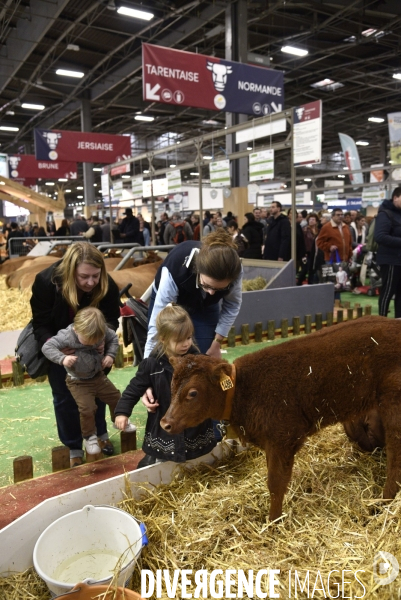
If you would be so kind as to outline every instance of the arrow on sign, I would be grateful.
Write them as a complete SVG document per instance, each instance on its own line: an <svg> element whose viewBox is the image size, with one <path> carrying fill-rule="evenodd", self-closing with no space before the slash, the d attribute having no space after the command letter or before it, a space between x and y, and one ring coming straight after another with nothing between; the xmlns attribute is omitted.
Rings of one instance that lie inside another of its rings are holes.
<svg viewBox="0 0 401 600"><path fill-rule="evenodd" d="M147 83L146 84L146 99L149 100L160 100L160 97L157 93L160 88L160 84L156 84L152 89L151 84Z"/></svg>
<svg viewBox="0 0 401 600"><path fill-rule="evenodd" d="M274 112L281 112L282 110L282 104L280 104L276 105L275 102L271 102L271 105Z"/></svg>

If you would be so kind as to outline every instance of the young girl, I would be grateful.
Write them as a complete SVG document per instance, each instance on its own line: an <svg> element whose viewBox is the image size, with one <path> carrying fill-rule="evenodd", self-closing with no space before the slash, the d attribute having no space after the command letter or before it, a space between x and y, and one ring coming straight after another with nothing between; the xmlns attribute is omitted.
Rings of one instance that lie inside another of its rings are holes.
<svg viewBox="0 0 401 600"><path fill-rule="evenodd" d="M156 321L157 343L150 356L142 361L135 376L131 381L124 392L115 409L115 424L118 428L123 430L126 426L133 409L148 387L152 387L155 400L153 408L149 410L142 450L147 454L138 464L139 468L163 461L185 462L210 452L216 444L212 423L209 419L196 427L186 429L183 433L176 435L170 435L161 428L160 421L167 411L171 400L171 385L173 370L168 358L183 356L189 353L194 354L199 352L193 344L193 324L187 312L180 306L170 304L158 313Z"/></svg>

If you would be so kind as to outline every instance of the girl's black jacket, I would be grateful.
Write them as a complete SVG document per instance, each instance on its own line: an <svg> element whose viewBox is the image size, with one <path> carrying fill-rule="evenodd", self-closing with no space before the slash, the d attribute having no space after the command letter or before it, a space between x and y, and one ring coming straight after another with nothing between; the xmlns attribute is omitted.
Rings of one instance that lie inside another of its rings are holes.
<svg viewBox="0 0 401 600"><path fill-rule="evenodd" d="M158 359L153 352L149 357L142 361L135 376L130 382L119 401L115 410L115 416L121 415L130 416L134 407L139 401L147 388L151 387L153 391L153 396L157 401L159 405L155 413L148 413L146 428L142 450L149 455L164 460L180 462L196 458L210 452L215 446L217 442L213 432L212 421L208 419L196 427L185 429L181 434L171 435L164 431L160 425L160 421L169 408L171 400L171 384L173 373L173 369L165 354ZM197 353L196 348L190 348L189 353L193 354Z"/></svg>

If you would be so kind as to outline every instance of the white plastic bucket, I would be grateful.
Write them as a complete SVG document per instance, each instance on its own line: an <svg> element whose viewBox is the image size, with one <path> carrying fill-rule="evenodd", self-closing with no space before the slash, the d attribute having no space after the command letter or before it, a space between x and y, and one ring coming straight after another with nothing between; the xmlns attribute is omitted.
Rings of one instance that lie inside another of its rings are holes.
<svg viewBox="0 0 401 600"><path fill-rule="evenodd" d="M119 559L121 559L117 584L122 587L132 573L143 546L147 543L145 526L125 511L109 506L96 506L88 505L80 510L72 512L56 520L43 531L34 546L33 561L36 572L46 583L50 591L56 595L68 592L79 582L107 584L111 581Z"/></svg>

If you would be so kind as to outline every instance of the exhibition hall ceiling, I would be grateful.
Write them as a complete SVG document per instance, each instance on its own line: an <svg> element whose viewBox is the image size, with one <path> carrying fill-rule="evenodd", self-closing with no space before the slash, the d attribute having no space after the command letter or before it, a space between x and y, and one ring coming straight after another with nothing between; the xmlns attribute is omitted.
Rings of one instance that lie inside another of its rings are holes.
<svg viewBox="0 0 401 600"><path fill-rule="evenodd" d="M143 101L141 46L143 42L225 58L227 9L234 3L225 0L195 1L176 0L172 1L151 0L140 2L109 0L2 0L0 6L0 152L33 152L33 131L36 127L76 130L81 128L80 106L82 97L91 99L92 132L134 134L134 150L139 152L222 128L226 125L226 113ZM249 52L262 56L269 67L284 71L285 109L321 99L323 103L323 139L324 169L339 169L342 158L338 133L342 132L368 144L359 148L362 166L388 160L388 136L387 113L401 111L401 0L248 0L246 7ZM121 5L150 12L155 16L148 22L117 13ZM84 77L74 78L56 74L58 68L84 72ZM282 52L284 45L308 51L303 57ZM134 118L140 114L155 117L152 122L139 121ZM25 108L26 104L43 105L41 110ZM284 171L289 161L283 159L279 168ZM188 157L178 155L177 162L184 162ZM2 130L3 126L17 128L17 131Z"/></svg>

